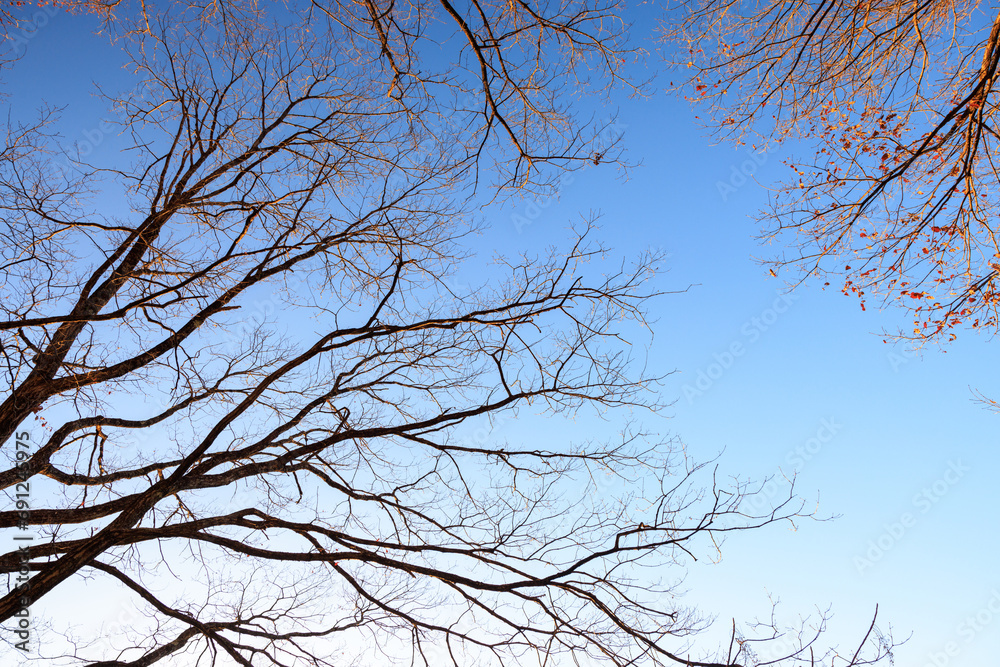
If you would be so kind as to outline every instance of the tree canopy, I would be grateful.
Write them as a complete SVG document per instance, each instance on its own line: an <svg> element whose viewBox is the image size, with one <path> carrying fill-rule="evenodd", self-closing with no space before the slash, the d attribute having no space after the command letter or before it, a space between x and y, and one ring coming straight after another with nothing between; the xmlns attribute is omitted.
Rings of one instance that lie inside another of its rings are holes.
<svg viewBox="0 0 1000 667"><path fill-rule="evenodd" d="M842 291L866 300L898 303L914 314L914 328L901 334L918 340L954 338L957 326L996 332L1000 254L995 222L1000 198L997 164L997 67L1000 62L1000 20L995 9L981 3L886 1L771 0L749 3L720 0L695 0L669 15L664 33L675 47L673 63L691 72L689 96L710 109L713 127L724 136L764 147L794 139L790 178L782 183L762 216L766 237L791 250L774 258L773 270L786 266L828 280L842 280Z"/></svg>
<svg viewBox="0 0 1000 667"><path fill-rule="evenodd" d="M128 145L107 164L59 148L56 111L9 123L0 157L3 400L0 404L0 438L7 461L0 484L19 505L0 511L0 524L30 543L0 556L0 566L14 584L0 600L0 620L20 619L27 608L84 576L91 590L123 592L139 611L124 633L46 659L96 667L155 665L564 664L732 666L764 663L862 665L888 658L893 645L872 625L848 653L821 650L822 616L787 633L778 625L733 623L723 642L695 643L708 621L679 596L675 581L697 554L714 554L726 534L794 520L802 508L791 496L756 512L745 501L759 488L739 479L718 483L710 468L692 463L676 443L646 434L631 414L663 405L656 384L629 351L650 299L659 296L656 254L610 265L587 224L560 249L496 260L498 277L464 289L448 280L469 253L480 203L549 187L564 169L618 160L616 143L570 105L578 85L591 94L623 84L622 65L634 55L617 3L367 2L286 6L237 3L118 7L107 28L127 58L134 86L106 96L116 137ZM557 418L612 413L622 426L615 439L545 442L498 436L470 442L459 435L462 425L531 414ZM648 566L667 568L663 582L649 577ZM73 619L53 618L57 631Z"/></svg>

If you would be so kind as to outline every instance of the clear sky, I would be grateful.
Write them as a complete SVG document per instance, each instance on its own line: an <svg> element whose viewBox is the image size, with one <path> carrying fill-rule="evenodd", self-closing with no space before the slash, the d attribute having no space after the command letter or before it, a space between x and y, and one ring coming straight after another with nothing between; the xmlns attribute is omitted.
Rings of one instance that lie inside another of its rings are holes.
<svg viewBox="0 0 1000 667"><path fill-rule="evenodd" d="M997 431L999 417L974 401L973 389L1000 398L1000 347L986 336L963 331L952 345L918 351L884 342L881 332L908 328L910 317L897 310L861 309L856 299L812 280L786 296L786 276L773 277L753 258L771 258L783 248L758 243L759 225L750 217L767 203L768 188L789 170L780 161L795 145L762 154L713 141L695 117L700 111L659 89L651 100L622 100L618 117L630 159L643 162L621 183L612 169L589 168L564 189L562 199L518 232L505 213L497 214L494 234L513 249L553 242L578 212L599 211L605 240L625 253L653 246L669 252L667 287L688 292L661 298L650 360L658 369L675 370L664 391L675 402L661 430L679 436L695 459L719 458L720 472L761 477L797 474L796 489L825 516L840 515L833 522L800 522L795 533L780 525L732 538L723 549L722 563L695 566L687 582L692 601L717 614L723 627L730 616L768 615L770 593L790 618L832 605L834 634L854 637L865 630L877 603L881 625L891 622L897 640L914 635L897 653L897 666L994 664L1000 639L1000 576L995 565L1000 543L995 472L1000 466ZM659 10L644 7L633 15L641 25Z"/></svg>
<svg viewBox="0 0 1000 667"><path fill-rule="evenodd" d="M661 297L654 305L654 335L648 355L651 368L671 374L663 390L675 404L660 416L646 419L656 430L678 436L696 460L717 457L721 473L759 478L797 474L796 489L825 516L840 515L830 522L802 521L794 532L781 525L736 536L725 544L721 563L698 563L690 571L688 601L721 619L769 613L768 594L780 599L789 618L832 604L836 637L861 636L877 603L882 625L891 622L897 639L914 637L897 651L897 666L993 665L1000 638L1000 575L995 564L1000 542L996 512L997 430L999 417L973 401L973 388L1000 399L1000 347L983 335L963 333L943 351L931 348L920 354L884 342L878 332L908 325L908 317L898 311L861 310L857 300L810 281L784 298L786 276L773 277L752 258L774 256L782 248L758 245L752 214L767 202L766 186L782 174L781 155L795 146L754 156L749 149L714 144L687 103L665 93L660 86L648 100L620 99L618 126L630 159L641 163L624 181L611 165L586 168L561 190L559 202L540 202L535 216L531 201L511 202L484 212L491 227L476 241L483 253L528 251L567 239L566 227L582 213L601 211L599 238L624 256L652 246L670 253L662 288L687 292ZM81 29L89 20L57 13L19 46L25 57L2 77L14 114L22 114L40 99L67 108L66 136L86 140L101 118L103 103L89 96L92 80L115 81L115 51ZM659 9L648 4L634 13L644 32ZM64 59L68 43L79 56L73 63ZM115 140L106 140L97 150L115 151ZM744 178L740 169L753 163L753 178ZM529 226L519 221L531 209Z"/></svg>

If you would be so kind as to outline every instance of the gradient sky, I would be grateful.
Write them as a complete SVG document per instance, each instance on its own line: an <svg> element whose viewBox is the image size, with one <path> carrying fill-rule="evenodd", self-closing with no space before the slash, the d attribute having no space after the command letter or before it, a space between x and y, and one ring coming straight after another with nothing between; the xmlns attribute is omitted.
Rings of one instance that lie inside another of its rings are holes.
<svg viewBox="0 0 1000 667"><path fill-rule="evenodd" d="M964 332L944 350L929 349L920 354L884 342L878 332L907 326L910 318L896 310L879 311L872 301L864 313L856 300L812 281L782 299L786 276L773 277L752 258L775 256L782 248L758 244L752 214L767 202L767 188L783 171L780 158L795 146L758 156L759 168L744 184L730 178L751 156L749 149L714 144L687 103L665 93L660 86L648 100L620 99L618 124L630 160L642 163L624 181L611 165L584 169L527 225L515 223L533 202L510 202L484 212L491 227L475 242L484 253L532 251L567 239L567 227L584 212L601 212L599 239L625 256L653 247L670 253L662 288L687 292L664 296L653 304L654 336L648 355L651 369L669 373L663 396L675 404L660 416L645 419L654 430L679 437L695 460L718 458L721 476L736 474L757 478L797 474L796 489L823 516L840 515L829 522L801 521L796 532L782 524L732 537L724 546L721 563L700 562L689 570L687 601L719 617L723 632L730 618L769 614L768 594L780 599L787 618L833 605L833 637L861 637L877 603L882 626L891 623L897 639L914 637L896 652L897 666L993 665L1000 635L1000 576L995 565L1000 546L995 506L996 488L998 417L973 400L972 389L1000 399L1000 347L983 335ZM102 101L90 96L92 81L121 82L115 51L86 32L93 20L57 13L19 46L25 57L2 76L14 118L30 111L41 98L56 106L67 105L65 136L83 138L105 113ZM647 4L633 12L640 34L661 9ZM97 150L111 156L116 148L114 139L102 141ZM64 61L68 46L80 57L73 63Z"/></svg>

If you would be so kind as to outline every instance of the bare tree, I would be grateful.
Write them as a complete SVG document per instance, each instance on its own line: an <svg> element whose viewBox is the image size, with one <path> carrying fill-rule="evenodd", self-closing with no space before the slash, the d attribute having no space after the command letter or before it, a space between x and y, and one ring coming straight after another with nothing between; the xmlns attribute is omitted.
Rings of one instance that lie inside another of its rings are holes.
<svg viewBox="0 0 1000 667"><path fill-rule="evenodd" d="M776 628L733 630L721 648L691 645L706 621L643 572L646 564L682 566L697 553L716 549L725 534L798 517L791 498L762 514L746 511L747 483L699 486L698 470L677 447L625 424L617 441L528 443L497 437L474 443L459 437L463 423L528 414L562 415L659 407L655 379L638 372L622 337L643 321L657 256L647 256L598 278L585 265L602 254L584 227L565 251L501 261L488 283L463 289L452 281L478 196L544 186L553 169L582 164L597 149L613 161L615 146L575 120L559 93L579 73L614 80L625 50L616 6L472 4L460 10L443 0L438 4L317 4L273 18L251 5L175 6L159 19L146 4L135 23L113 20L139 85L110 99L132 155L116 165L61 164L50 115L9 128L0 164L3 247L2 351L7 392L0 406L0 432L9 464L0 477L12 505L0 513L0 526L40 538L0 557L11 586L0 602L0 619L9 620L74 578L88 577L97 589L126 591L144 615L108 645L83 643L63 659L68 663L119 667L157 664L334 665L374 661L408 664L756 664L760 643L785 641ZM872 627L857 651L831 664L859 665L879 661L892 647ZM785 664L810 664L816 635L781 645ZM451 61L434 52L439 43L458 49Z"/></svg>
<svg viewBox="0 0 1000 667"><path fill-rule="evenodd" d="M900 304L914 313L914 329L904 337L953 339L956 325L997 330L997 270L1000 253L994 225L999 202L996 151L997 67L1000 62L1000 20L995 9L978 3L886 1L846 2L776 0L757 4L722 0L696 0L671 17L665 33L677 48L674 63L691 71L692 97L711 108L717 130L740 141L759 131L756 145L780 143L793 137L803 153L786 160L794 172L773 197L773 207L763 213L767 238L778 237L796 250L775 260L775 269L789 264L813 275L843 274L843 291L864 300L874 297Z"/></svg>

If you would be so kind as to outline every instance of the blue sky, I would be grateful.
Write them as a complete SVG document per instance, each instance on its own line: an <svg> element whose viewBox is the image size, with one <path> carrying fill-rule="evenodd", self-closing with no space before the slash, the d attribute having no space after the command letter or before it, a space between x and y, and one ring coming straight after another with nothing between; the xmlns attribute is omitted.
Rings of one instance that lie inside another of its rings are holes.
<svg viewBox="0 0 1000 667"><path fill-rule="evenodd" d="M914 637L897 651L897 666L993 664L1000 634L1000 587L994 559L1000 548L995 512L998 416L974 401L973 390L1000 397L996 373L1000 350L987 336L964 331L946 348L929 347L922 351L883 342L882 332L909 328L910 317L894 308L882 311L870 300L864 313L855 299L810 280L784 298L787 276L772 277L754 258L770 259L783 248L756 241L760 228L751 216L767 204L768 190L787 169L780 161L795 145L762 154L714 141L695 117L700 111L660 90L651 100L622 100L618 117L629 158L643 163L622 183L611 168L589 168L564 189L560 201L518 232L502 213L496 216L496 243L525 248L556 240L579 212L600 211L603 238L623 253L654 247L670 252L666 288L688 291L660 299L649 361L659 369L677 371L668 379L664 395L675 400L660 428L679 437L696 460L719 457L720 472L758 477L796 473L798 494L818 505L819 516L840 516L831 522L800 522L795 533L781 526L733 537L724 547L722 563L694 566L687 582L692 602L719 615L721 625L744 612L768 616L768 593L782 600L781 609L790 616L833 605L832 634L842 638L863 633L877 603L882 626L891 622L896 638ZM738 356L727 358L735 342Z"/></svg>
<svg viewBox="0 0 1000 667"><path fill-rule="evenodd" d="M973 401L973 388L1000 399L1000 348L985 336L966 332L942 351L932 347L919 354L884 342L879 332L908 326L908 317L896 310L860 309L857 300L810 281L783 298L786 276L772 277L753 258L774 256L782 248L758 245L752 214L767 202L767 188L782 172L781 157L795 146L757 156L754 178L742 183L732 174L753 157L750 149L714 144L688 104L657 89L649 99L620 99L618 123L629 159L642 163L624 181L614 167L603 165L583 170L527 225L515 224L533 202L512 201L484 212L491 227L476 242L483 253L530 251L567 239L567 227L583 213L600 211L598 238L625 256L653 247L669 253L662 288L687 292L663 296L653 305L654 335L648 354L650 368L670 374L663 390L673 407L645 420L657 431L678 436L694 459L718 458L721 473L757 477L797 473L797 490L825 516L840 515L830 522L801 521L796 532L781 525L732 537L725 546L721 563L699 563L690 570L688 601L721 618L769 613L768 593L782 599L782 610L792 616L832 604L835 637L852 638L865 630L876 603L883 623L891 622L898 638L915 635L897 654L897 666L993 664L1000 631L1000 601L1000 578L994 562L1000 547L995 512L998 417ZM21 114L41 97L53 105L69 104L65 136L84 140L103 115L103 103L90 95L92 78L114 81L115 51L81 29L87 20L57 14L25 42L25 58L2 77L15 113ZM69 44L80 60L67 65L64 54ZM647 7L634 16L644 21L658 10ZM115 141L102 141L99 151L114 151Z"/></svg>

